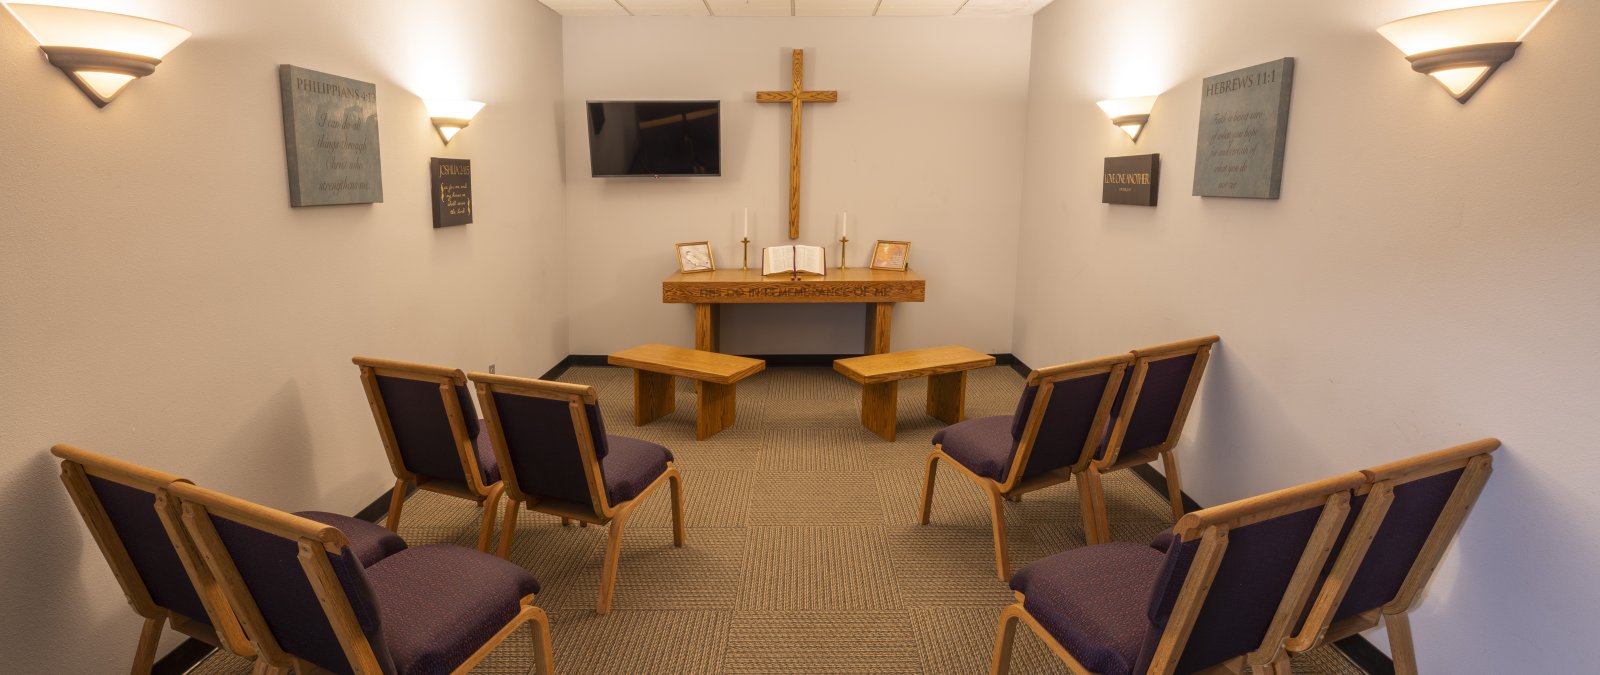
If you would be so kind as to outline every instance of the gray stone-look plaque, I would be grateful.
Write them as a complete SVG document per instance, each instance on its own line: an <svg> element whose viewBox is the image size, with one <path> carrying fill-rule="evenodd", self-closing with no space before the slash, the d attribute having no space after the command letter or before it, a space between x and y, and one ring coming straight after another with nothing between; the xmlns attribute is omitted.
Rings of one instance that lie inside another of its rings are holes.
<svg viewBox="0 0 1600 675"><path fill-rule="evenodd" d="M1294 65L1294 58L1286 58L1207 78L1203 82L1202 99L1193 190L1194 195L1203 196L1278 199L1281 184Z"/></svg>
<svg viewBox="0 0 1600 675"><path fill-rule="evenodd" d="M379 143L376 85L288 65L280 65L279 69L291 207L383 202Z"/></svg>

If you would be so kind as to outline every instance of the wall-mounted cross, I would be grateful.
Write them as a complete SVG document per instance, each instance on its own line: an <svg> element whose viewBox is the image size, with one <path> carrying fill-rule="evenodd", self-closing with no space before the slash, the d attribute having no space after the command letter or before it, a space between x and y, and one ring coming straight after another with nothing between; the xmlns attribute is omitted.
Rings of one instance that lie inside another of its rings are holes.
<svg viewBox="0 0 1600 675"><path fill-rule="evenodd" d="M799 217L801 170L802 106L806 103L837 102L838 91L806 91L803 87L803 73L804 49L793 49L792 54L792 89L787 91L757 91L757 103L789 103L791 107L791 136L789 212L789 236L791 240L799 238Z"/></svg>

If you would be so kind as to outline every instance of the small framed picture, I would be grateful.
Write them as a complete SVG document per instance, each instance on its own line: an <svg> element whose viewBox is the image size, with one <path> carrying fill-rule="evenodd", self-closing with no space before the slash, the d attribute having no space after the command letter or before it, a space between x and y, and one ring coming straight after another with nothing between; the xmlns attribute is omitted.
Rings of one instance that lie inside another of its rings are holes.
<svg viewBox="0 0 1600 675"><path fill-rule="evenodd" d="M676 243L678 263L680 273L710 272L715 270L714 262L711 249L707 241Z"/></svg>
<svg viewBox="0 0 1600 675"><path fill-rule="evenodd" d="M869 268L879 270L906 271L908 267L910 242L900 241L878 240L875 245L870 261Z"/></svg>

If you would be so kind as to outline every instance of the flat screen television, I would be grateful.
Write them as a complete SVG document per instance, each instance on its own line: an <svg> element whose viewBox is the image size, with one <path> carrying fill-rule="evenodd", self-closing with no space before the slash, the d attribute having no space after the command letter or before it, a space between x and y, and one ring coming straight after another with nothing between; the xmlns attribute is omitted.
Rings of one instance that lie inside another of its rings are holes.
<svg viewBox="0 0 1600 675"><path fill-rule="evenodd" d="M720 100L704 101L588 101L587 107L592 176L599 177L720 176Z"/></svg>

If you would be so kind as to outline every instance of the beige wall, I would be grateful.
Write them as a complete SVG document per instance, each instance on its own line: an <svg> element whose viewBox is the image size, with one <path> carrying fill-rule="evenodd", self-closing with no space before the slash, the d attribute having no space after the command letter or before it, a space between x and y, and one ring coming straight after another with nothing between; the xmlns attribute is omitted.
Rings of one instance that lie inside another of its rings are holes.
<svg viewBox="0 0 1600 675"><path fill-rule="evenodd" d="M440 13L437 3L385 0L262 2L105 1L101 7L170 20L195 32L151 78L134 83L112 106L99 111L41 57L30 36L6 12L0 12L0 205L0 477L0 537L9 551L0 558L0 648L11 671L92 673L126 670L139 626L59 484L48 446L65 441L191 477L200 483L277 506L354 513L393 484L350 357L360 353L538 375L567 353L559 135L560 19L534 1L474 0ZM289 209L276 66L286 62L378 84L385 204ZM438 231L431 229L427 168L430 155L473 159L477 223ZM489 104L448 149L440 144L419 95L476 97Z"/></svg>
<svg viewBox="0 0 1600 675"><path fill-rule="evenodd" d="M896 349L956 343L991 352L1009 352L1030 20L1024 17L987 19L815 19L565 18L566 147L572 351L597 355L646 341L692 345L692 309L660 302L660 280L674 269L673 242L710 240L720 267L739 265L737 216L744 205L753 209L752 260L759 261L759 247L787 243L788 111L785 106L754 103L755 90L788 89L791 48L807 48L806 87L840 90L839 103L806 105L801 244L829 245L830 262L837 261L837 214L850 213L850 265L864 266L874 239L911 240L913 268L930 278L927 303L898 305L893 336ZM722 178L592 179L584 101L610 99L722 99ZM860 353L864 315L859 305L825 306L738 306L725 313L724 350L741 353Z"/></svg>
<svg viewBox="0 0 1600 675"><path fill-rule="evenodd" d="M1019 261L1016 354L1033 366L1127 350L1137 345L1211 333L1223 336L1183 447L1185 488L1204 504L1216 503L1485 436L1505 440L1486 491L1413 622L1425 673L1593 672L1600 656L1588 627L1600 600L1592 569L1600 551L1595 412L1600 371L1594 334L1600 327L1600 158L1600 128L1595 125L1600 76L1593 35L1600 29L1600 3L1570 0L1556 6L1513 59L1464 107L1418 73L1373 28L1389 20L1460 3L1435 0L1287 3L1273 0L1185 3L1145 0L1058 2L1035 17L1026 187ZM1276 202L1191 197L1201 78L1286 56L1297 59L1282 198ZM1152 152L1163 155L1161 206L1155 209L1099 205L1099 174L1104 156ZM1164 91L1137 146L1107 122L1095 100Z"/></svg>

